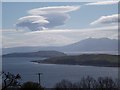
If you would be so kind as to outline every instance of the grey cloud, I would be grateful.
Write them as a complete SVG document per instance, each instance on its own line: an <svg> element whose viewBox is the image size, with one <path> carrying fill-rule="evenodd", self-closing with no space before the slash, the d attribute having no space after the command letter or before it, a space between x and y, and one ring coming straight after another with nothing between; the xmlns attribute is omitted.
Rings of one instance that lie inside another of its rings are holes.
<svg viewBox="0 0 120 90"><path fill-rule="evenodd" d="M51 28L53 28L57 26L64 25L65 23L70 17L68 14L60 13L51 13L53 14L42 15L47 18L47 19L50 23L45 24L44 27Z"/></svg>
<svg viewBox="0 0 120 90"><path fill-rule="evenodd" d="M20 28L26 28L33 31L38 30L44 29L44 27L43 26L48 23L50 22L48 21L47 20L45 17L39 16L27 16L23 17L17 20L19 21L16 23L16 27L19 29Z"/></svg>
<svg viewBox="0 0 120 90"><path fill-rule="evenodd" d="M55 7L48 7L33 9L28 11L29 14L31 14L30 16L26 16L19 19L18 20L16 24L16 28L18 29L20 28L24 29L22 28L26 29L26 28L32 31L37 31L46 29L50 29L61 25L64 25L65 23L70 17L68 13L69 12L74 11L79 9L79 7L77 6L59 6Z"/></svg>

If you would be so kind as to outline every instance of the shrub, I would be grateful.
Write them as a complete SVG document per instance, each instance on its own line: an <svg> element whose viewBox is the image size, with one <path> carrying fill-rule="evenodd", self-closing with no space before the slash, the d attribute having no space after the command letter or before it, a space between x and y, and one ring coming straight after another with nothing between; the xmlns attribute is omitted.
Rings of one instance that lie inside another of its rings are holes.
<svg viewBox="0 0 120 90"><path fill-rule="evenodd" d="M21 86L21 90L28 90L26 89L35 90L45 90L41 87L42 86L35 82L27 82L25 83Z"/></svg>

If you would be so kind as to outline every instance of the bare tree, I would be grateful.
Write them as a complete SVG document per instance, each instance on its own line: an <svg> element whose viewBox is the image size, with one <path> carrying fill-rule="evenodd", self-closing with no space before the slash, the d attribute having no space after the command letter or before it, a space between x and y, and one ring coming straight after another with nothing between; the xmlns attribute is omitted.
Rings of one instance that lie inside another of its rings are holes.
<svg viewBox="0 0 120 90"><path fill-rule="evenodd" d="M97 81L98 81L97 84L98 84L98 88L101 89L108 88L106 89L113 90L113 88L116 88L115 80L114 82L110 77L106 77L102 78L104 77L99 77Z"/></svg>
<svg viewBox="0 0 120 90"><path fill-rule="evenodd" d="M56 89L54 90L72 90L74 88L72 83L70 81L66 80L62 80L62 81L56 84L54 88Z"/></svg>
<svg viewBox="0 0 120 90"><path fill-rule="evenodd" d="M18 74L16 75L9 73L11 72L4 73L6 72L1 73L4 75L2 75L3 81L3 86L2 90L6 90L7 88L11 88L20 87L20 85L19 81L21 78L22 77Z"/></svg>
<svg viewBox="0 0 120 90"><path fill-rule="evenodd" d="M119 90L119 88L120 90L119 85L120 82L117 78L116 81L109 77L100 77L97 79L92 78L94 77L86 76L88 77L83 77L79 82L73 83L69 81L65 80L63 80L55 85L55 90Z"/></svg>

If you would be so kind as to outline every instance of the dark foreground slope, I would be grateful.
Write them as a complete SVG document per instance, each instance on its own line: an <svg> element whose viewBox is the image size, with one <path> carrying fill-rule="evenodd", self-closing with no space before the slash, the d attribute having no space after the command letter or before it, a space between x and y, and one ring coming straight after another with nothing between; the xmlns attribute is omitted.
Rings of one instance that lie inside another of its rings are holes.
<svg viewBox="0 0 120 90"><path fill-rule="evenodd" d="M83 65L98 66L113 67L118 67L118 58L119 56L118 55L114 55L100 54L82 54L84 55L69 56L56 57L52 58L46 59L42 61L38 60L40 61L32 61L35 62L40 63L55 64L60 64L75 65Z"/></svg>
<svg viewBox="0 0 120 90"><path fill-rule="evenodd" d="M61 52L55 51L37 51L39 52L35 52L21 53L13 53L2 55L4 57L54 57L63 56L67 55Z"/></svg>

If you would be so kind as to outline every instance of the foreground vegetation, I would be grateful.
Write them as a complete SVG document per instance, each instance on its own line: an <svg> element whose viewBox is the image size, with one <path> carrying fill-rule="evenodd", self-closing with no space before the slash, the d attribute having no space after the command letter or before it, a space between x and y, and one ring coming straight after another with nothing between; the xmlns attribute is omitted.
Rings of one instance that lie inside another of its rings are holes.
<svg viewBox="0 0 120 90"><path fill-rule="evenodd" d="M85 65L96 66L100 66L104 67L102 66L107 67L119 67L120 65L118 64L120 64L118 60L119 60L118 57L119 59L120 55L115 55L101 54L85 54L81 55L76 55L72 56L74 55L69 56L55 57L46 59L41 61L42 60L34 61L33 62L41 63L54 64L60 64L75 65Z"/></svg>
<svg viewBox="0 0 120 90"><path fill-rule="evenodd" d="M110 77L99 77L96 79L92 77L88 76L86 77L80 78L82 79L78 82L72 83L72 82L67 80L63 80L59 82L56 84L55 85L52 89L55 90L119 90L120 88L120 83L119 79L114 80ZM26 82L22 84L18 81L22 78L21 77L19 74L15 75L8 72L9 73L4 73L3 71L3 86L2 90L28 90L26 89L31 90L45 90L49 88L42 87L39 83L33 82Z"/></svg>

